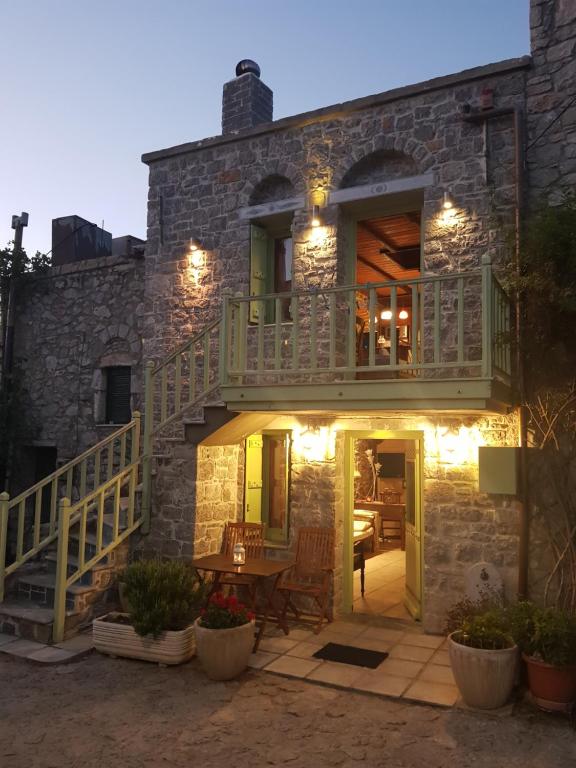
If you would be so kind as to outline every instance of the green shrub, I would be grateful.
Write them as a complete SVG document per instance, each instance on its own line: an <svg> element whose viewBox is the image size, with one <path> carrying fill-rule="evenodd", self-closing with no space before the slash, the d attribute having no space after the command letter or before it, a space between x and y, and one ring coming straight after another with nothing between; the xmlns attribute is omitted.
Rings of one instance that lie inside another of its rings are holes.
<svg viewBox="0 0 576 768"><path fill-rule="evenodd" d="M455 642L469 647L488 650L499 650L513 647L514 641L508 630L504 609L494 609L480 615L475 615L463 620L459 628L455 630L452 636Z"/></svg>
<svg viewBox="0 0 576 768"><path fill-rule="evenodd" d="M157 559L139 561L128 566L123 577L125 584L125 594L130 607L130 618L135 631L142 636L151 635L156 638L163 632L169 630L181 630L188 626L199 614L201 606L205 598L205 590L196 573L189 565L181 561L162 561Z"/></svg>
<svg viewBox="0 0 576 768"><path fill-rule="evenodd" d="M461 629L464 623L469 621L476 617L481 616L490 611L497 611L501 610L502 602L500 598L492 594L486 594L476 600L472 600L469 598L464 598L453 605L447 614L444 630L447 635Z"/></svg>
<svg viewBox="0 0 576 768"><path fill-rule="evenodd" d="M532 656L546 663L559 667L576 665L576 620L575 616L554 608L544 609L534 608L532 613L525 626L522 634L518 634L518 641L521 648L528 656Z"/></svg>

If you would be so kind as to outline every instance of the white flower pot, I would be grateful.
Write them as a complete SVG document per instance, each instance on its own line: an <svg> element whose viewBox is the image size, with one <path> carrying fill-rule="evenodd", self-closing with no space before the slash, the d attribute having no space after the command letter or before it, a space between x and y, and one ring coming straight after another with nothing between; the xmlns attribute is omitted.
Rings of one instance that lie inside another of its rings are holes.
<svg viewBox="0 0 576 768"><path fill-rule="evenodd" d="M195 638L193 624L180 631L166 631L157 638L139 636L131 625L114 621L115 618L127 618L129 614L111 613L106 616L93 621L93 639L96 650L109 655L132 658L169 665L180 664L190 659L195 654Z"/></svg>
<svg viewBox="0 0 576 768"><path fill-rule="evenodd" d="M254 644L254 634L255 622L251 621L241 626L225 629L209 629L200 625L200 618L194 624L196 636L196 648L198 658L209 679L220 681L234 679L246 669Z"/></svg>
<svg viewBox="0 0 576 768"><path fill-rule="evenodd" d="M507 702L514 686L519 656L518 648L515 644L512 648L497 650L488 650L469 647L458 643L452 639L453 633L449 637L449 655L452 669L456 683L465 702L469 706L486 710L499 708Z"/></svg>

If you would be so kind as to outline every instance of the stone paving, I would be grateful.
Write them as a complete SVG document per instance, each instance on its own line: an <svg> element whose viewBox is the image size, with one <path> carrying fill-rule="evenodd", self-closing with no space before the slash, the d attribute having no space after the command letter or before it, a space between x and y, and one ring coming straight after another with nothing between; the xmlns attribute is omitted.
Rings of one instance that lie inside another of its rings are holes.
<svg viewBox="0 0 576 768"><path fill-rule="evenodd" d="M415 624L402 630L358 622L336 621L328 626L317 636L308 629L295 628L286 637L278 628L272 628L262 640L258 653L253 655L250 663L252 667L283 675L350 689L445 706L452 706L458 701L459 695L450 668L445 637L423 634ZM389 656L375 670L351 665L318 660L312 655L329 642L372 650L389 652Z"/></svg>
<svg viewBox="0 0 576 768"><path fill-rule="evenodd" d="M0 654L21 658L41 664L59 664L68 663L79 659L92 651L93 647L91 631L76 635L68 640L52 645L48 645L0 632Z"/></svg>
<svg viewBox="0 0 576 768"><path fill-rule="evenodd" d="M40 666L0 654L0 765L4 768L102 768L110 765L125 768L247 768L287 765L291 768L351 768L362 764L371 768L567 768L576 763L576 735L562 718L552 717L521 707L514 717L498 718L345 691L251 670L232 683L212 683L204 677L196 660L177 668L160 668L153 664L91 655L78 662L55 666Z"/></svg>

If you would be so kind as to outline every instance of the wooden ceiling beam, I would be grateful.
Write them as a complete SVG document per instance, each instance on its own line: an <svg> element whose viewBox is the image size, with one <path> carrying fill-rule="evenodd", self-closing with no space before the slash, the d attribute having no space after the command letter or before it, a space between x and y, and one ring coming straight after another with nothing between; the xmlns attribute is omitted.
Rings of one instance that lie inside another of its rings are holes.
<svg viewBox="0 0 576 768"><path fill-rule="evenodd" d="M359 226L366 232L373 237L378 241L392 253L396 252L397 248L394 244L370 225L366 222L359 222Z"/></svg>
<svg viewBox="0 0 576 768"><path fill-rule="evenodd" d="M397 279L389 273L379 266L364 257L363 257L358 254L357 257L357 261L363 264L367 267L380 274L388 280L395 282ZM408 294L408 289L403 286L399 289Z"/></svg>

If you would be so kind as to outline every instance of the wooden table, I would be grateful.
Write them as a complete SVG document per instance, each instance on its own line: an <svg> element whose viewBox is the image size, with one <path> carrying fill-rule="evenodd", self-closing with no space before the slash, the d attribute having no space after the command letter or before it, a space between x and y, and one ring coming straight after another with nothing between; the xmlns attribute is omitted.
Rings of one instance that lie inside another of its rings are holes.
<svg viewBox="0 0 576 768"><path fill-rule="evenodd" d="M274 607L274 599L279 581L283 573L295 565L293 560L271 560L264 558L247 558L245 565L239 566L233 563L232 557L222 554L214 554L192 560L191 565L198 570L212 571L215 575L214 580L213 591L217 590L222 574L236 574L256 577L259 582L273 577L272 589L265 603L265 608L260 627L255 639L254 652L256 652L264 633L270 611L274 612L282 629L288 634L288 630L283 621L281 616Z"/></svg>

